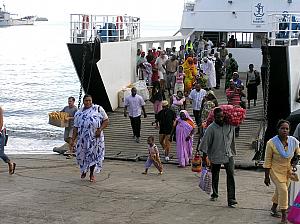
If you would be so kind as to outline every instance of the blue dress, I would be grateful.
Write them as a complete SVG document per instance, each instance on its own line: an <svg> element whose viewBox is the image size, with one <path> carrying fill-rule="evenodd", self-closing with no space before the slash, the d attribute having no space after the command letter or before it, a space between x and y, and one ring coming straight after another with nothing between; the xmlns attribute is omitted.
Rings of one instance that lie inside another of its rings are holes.
<svg viewBox="0 0 300 224"><path fill-rule="evenodd" d="M95 165L95 172L98 173L101 171L105 153L104 135L102 130L100 137L96 138L95 133L97 128L99 128L104 120L108 119L107 115L102 107L97 105L93 105L89 108L82 108L75 114L74 121L74 127L76 127L78 131L77 141L76 148L76 156L77 162L80 167L80 173L86 173L91 166Z"/></svg>

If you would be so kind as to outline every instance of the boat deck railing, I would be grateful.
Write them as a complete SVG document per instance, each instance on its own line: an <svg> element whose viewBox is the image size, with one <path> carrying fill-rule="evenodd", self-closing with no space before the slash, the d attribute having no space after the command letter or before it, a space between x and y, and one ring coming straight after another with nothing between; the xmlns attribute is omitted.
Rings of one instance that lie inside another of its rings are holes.
<svg viewBox="0 0 300 224"><path fill-rule="evenodd" d="M93 41L97 37L103 42L116 42L123 41L132 40L136 39L140 37L140 18L124 15L120 16L114 15L98 15L76 14L70 14L70 43L82 43L86 41Z"/></svg>
<svg viewBox="0 0 300 224"><path fill-rule="evenodd" d="M271 24L271 29L270 38L271 42L269 43L273 46L278 45L298 45L299 42L300 44L300 13L292 13L282 12L284 13L277 14L273 14L269 15L269 20Z"/></svg>

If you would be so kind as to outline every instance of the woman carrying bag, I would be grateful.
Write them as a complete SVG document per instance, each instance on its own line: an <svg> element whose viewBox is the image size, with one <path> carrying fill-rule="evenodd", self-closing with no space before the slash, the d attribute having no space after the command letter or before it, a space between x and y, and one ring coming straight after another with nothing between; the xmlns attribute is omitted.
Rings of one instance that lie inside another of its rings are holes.
<svg viewBox="0 0 300 224"><path fill-rule="evenodd" d="M294 157L298 158L300 154L299 141L295 138L289 135L290 122L284 120L280 120L277 125L278 134L267 142L264 167L265 169L265 178L264 182L268 187L271 183L270 178L275 186L275 191L272 200L273 204L271 210L271 216L281 218L281 223L287 223L287 215L286 215L288 207L288 190L290 183L290 179L292 168L291 162ZM277 209L278 205L281 212L281 216L278 212Z"/></svg>

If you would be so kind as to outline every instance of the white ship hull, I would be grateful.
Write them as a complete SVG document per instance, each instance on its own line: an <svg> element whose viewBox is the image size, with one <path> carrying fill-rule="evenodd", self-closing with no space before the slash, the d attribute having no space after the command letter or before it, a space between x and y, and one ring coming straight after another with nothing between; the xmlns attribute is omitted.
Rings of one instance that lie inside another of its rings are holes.
<svg viewBox="0 0 300 224"><path fill-rule="evenodd" d="M28 16L20 18L15 18L11 16L16 14L12 14L6 11L5 12L5 8L4 4L3 7L4 9L0 8L0 27L14 26L21 25L34 25L34 24L36 17L34 16Z"/></svg>
<svg viewBox="0 0 300 224"><path fill-rule="evenodd" d="M35 19L33 18L31 19L13 19L11 24L13 25L11 26L24 25L34 25Z"/></svg>
<svg viewBox="0 0 300 224"><path fill-rule="evenodd" d="M0 27L14 26L23 25L34 25L35 20L34 18L32 19L13 19L0 21Z"/></svg>

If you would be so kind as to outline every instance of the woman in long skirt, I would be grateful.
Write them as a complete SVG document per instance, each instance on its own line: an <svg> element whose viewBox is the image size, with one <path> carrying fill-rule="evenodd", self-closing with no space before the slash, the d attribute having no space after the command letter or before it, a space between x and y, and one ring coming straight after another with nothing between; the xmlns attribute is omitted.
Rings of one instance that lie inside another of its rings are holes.
<svg viewBox="0 0 300 224"><path fill-rule="evenodd" d="M253 100L254 100L254 104L252 105L256 106L257 94L257 87L260 83L260 78L259 74L254 68L253 64L250 64L249 67L249 71L247 72L246 83L247 91L248 109L250 109L250 101Z"/></svg>
<svg viewBox="0 0 300 224"><path fill-rule="evenodd" d="M76 156L77 162L80 167L81 177L82 179L86 177L86 173L90 170L90 181L95 182L94 172L98 173L101 171L105 153L104 137L103 133L103 129L107 127L109 122L108 117L106 113L102 107L97 105L92 104L92 97L89 95L84 95L83 101L84 107L79 110L75 115L74 122L74 129L71 147L74 146L75 141L77 138L76 147Z"/></svg>
<svg viewBox="0 0 300 224"><path fill-rule="evenodd" d="M193 142L193 138L194 130L196 126L192 119L186 110L182 110L181 112L180 110L180 116L176 121L175 125L170 138L171 138L171 140L175 130L176 128L176 149L179 166L180 167L184 167L188 165L189 165L190 161L192 158Z"/></svg>

